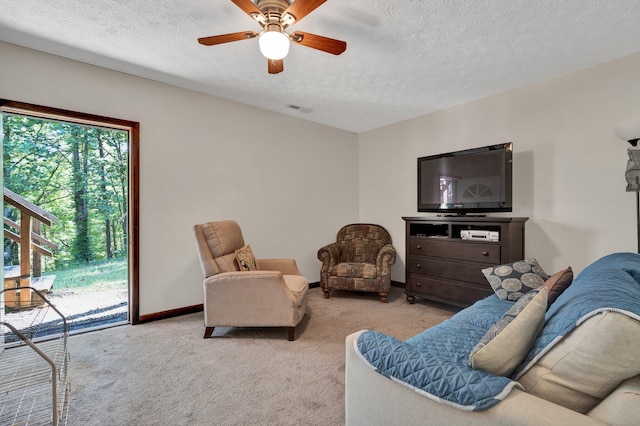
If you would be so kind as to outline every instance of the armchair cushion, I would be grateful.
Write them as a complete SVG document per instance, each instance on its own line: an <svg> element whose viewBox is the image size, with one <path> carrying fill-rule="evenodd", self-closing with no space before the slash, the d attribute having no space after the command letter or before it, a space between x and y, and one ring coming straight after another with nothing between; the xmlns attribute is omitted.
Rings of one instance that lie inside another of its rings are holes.
<svg viewBox="0 0 640 426"><path fill-rule="evenodd" d="M341 277L349 277L372 278L376 278L377 274L377 269L375 264L371 263L364 263L344 262L338 264L331 267L329 271L330 275Z"/></svg>

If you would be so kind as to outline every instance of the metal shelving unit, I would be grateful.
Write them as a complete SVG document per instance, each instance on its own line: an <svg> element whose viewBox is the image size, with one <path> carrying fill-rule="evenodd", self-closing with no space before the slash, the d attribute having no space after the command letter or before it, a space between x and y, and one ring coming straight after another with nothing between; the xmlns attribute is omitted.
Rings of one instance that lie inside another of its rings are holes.
<svg viewBox="0 0 640 426"><path fill-rule="evenodd" d="M0 426L11 425L49 425L58 426L66 424L70 387L68 379L68 368L69 356L67 348L68 328L66 318L43 296L36 290L32 289L42 301L32 308L21 308L19 312L4 314L4 306L0 318L0 335L2 339L0 349ZM52 323L60 324L59 330L48 330L44 337L44 325ZM3 292L16 290L2 290L0 294L0 301Z"/></svg>

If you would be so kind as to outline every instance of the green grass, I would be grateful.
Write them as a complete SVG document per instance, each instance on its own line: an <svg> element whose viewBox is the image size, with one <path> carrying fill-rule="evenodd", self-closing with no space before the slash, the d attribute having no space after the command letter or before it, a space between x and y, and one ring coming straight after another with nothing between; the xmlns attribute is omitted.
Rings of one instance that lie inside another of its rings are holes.
<svg viewBox="0 0 640 426"><path fill-rule="evenodd" d="M88 264L76 265L67 268L48 271L43 275L56 275L55 288L81 288L104 289L127 288L128 278L127 280L128 264L126 259L116 259L114 260L100 261L92 262Z"/></svg>

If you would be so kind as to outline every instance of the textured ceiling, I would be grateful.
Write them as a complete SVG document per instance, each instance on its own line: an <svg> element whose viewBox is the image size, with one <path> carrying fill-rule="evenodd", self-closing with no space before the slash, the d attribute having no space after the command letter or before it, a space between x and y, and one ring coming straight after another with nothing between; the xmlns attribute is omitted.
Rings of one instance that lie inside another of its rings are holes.
<svg viewBox="0 0 640 426"><path fill-rule="evenodd" d="M329 0L290 29L312 33L347 41L347 52L337 56L294 44L284 62L285 71L275 75L267 74L267 61L260 53L255 39L207 47L197 43L198 37L250 30L259 32L260 26L229 0L0 0L0 40L195 90L243 103L358 133L560 75L640 51L640 0ZM304 108L298 110L288 108L291 103Z"/></svg>

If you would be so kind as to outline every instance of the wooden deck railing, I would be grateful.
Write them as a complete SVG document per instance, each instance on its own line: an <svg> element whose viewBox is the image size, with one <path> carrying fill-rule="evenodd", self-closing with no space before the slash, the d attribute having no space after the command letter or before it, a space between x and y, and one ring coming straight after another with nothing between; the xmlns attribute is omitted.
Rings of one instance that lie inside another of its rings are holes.
<svg viewBox="0 0 640 426"><path fill-rule="evenodd" d="M40 261L42 255L53 258L53 252L58 248L55 244L40 235L41 224L50 226L54 223L58 223L59 219L50 212L34 204L4 187L3 191L5 202L18 209L20 213L20 219L19 224L4 216L4 222L10 229L4 228L4 236L18 243L20 247L20 255L19 272L5 274L4 288L11 291L5 291L5 305L11 307L21 307L30 306L32 298L30 290L25 289L21 292L20 287L32 287L32 276L40 277L41 269ZM18 268L13 268L14 272Z"/></svg>

